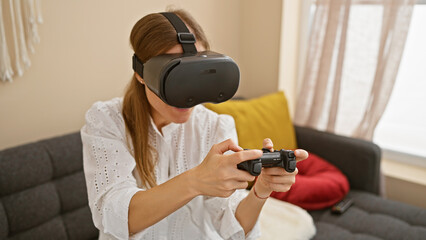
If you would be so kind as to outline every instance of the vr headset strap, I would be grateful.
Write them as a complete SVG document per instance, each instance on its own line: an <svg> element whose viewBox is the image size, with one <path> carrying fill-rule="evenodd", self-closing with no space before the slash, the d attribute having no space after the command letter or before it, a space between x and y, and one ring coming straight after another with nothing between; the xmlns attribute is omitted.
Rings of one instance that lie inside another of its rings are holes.
<svg viewBox="0 0 426 240"><path fill-rule="evenodd" d="M190 53L192 54L197 53L197 50L194 44L195 44L195 37L188 29L183 21L175 14L171 12L162 12L161 14L166 17L173 26L175 29L177 33L177 37L179 42L182 46L184 53ZM143 78L143 72L144 68L143 64L135 54L133 56L133 70L137 73Z"/></svg>
<svg viewBox="0 0 426 240"><path fill-rule="evenodd" d="M185 24L175 13L169 12L162 12L161 14L166 17L176 30L179 43L181 43L184 53L197 53L197 50L194 44L195 42L195 37L188 29Z"/></svg>
<svg viewBox="0 0 426 240"><path fill-rule="evenodd" d="M132 63L133 63L132 67L135 72L142 78L143 78L143 72L144 68L143 64L136 55L135 53L132 58Z"/></svg>

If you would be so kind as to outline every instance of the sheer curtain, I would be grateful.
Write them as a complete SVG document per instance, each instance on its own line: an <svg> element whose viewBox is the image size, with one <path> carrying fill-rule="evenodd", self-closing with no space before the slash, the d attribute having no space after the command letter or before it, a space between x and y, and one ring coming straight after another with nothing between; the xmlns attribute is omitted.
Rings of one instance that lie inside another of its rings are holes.
<svg viewBox="0 0 426 240"><path fill-rule="evenodd" d="M406 39L415 0L317 0L314 5L315 9L311 24L305 68L303 72L303 77L299 88L294 122L298 125L305 126L349 136L371 140L376 126L385 109L393 88Z"/></svg>

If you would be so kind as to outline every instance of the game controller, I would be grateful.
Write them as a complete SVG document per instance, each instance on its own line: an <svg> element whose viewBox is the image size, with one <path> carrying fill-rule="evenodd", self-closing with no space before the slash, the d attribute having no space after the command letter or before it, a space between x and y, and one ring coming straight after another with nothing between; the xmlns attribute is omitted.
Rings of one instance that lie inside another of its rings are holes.
<svg viewBox="0 0 426 240"><path fill-rule="evenodd" d="M267 168L276 167L280 167L284 168L288 172L294 172L296 168L296 158L293 151L283 149L270 152L269 149L263 148L263 154L261 158L246 161L242 162L237 165L238 169L244 170L248 171L251 175L256 176L260 175L262 167Z"/></svg>

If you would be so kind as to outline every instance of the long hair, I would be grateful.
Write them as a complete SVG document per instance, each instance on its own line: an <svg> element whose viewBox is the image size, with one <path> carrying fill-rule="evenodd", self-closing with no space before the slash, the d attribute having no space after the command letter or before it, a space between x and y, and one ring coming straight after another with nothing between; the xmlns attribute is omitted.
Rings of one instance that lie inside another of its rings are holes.
<svg viewBox="0 0 426 240"><path fill-rule="evenodd" d="M155 163L152 155L156 150L150 145L148 136L149 124L150 105L146 97L145 86L138 81L134 75L127 87L123 101L123 109L122 111L126 127L128 145L132 141L134 151L133 153L137 168L142 184L148 188L156 186L156 177L154 171ZM154 13L146 16L139 20L134 26L131 32L130 41L132 47L137 57L144 63L151 58L158 55L163 54L176 45L179 44L176 31L170 22L161 13ZM194 34L197 42L201 43L207 51L209 48L209 44L202 29L196 21L186 12L182 10L169 11L174 13L180 17Z"/></svg>

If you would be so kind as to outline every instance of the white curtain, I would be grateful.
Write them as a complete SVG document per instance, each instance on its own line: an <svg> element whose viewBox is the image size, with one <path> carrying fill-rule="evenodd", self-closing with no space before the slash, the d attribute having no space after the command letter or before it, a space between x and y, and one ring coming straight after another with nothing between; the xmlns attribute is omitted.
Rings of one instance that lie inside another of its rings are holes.
<svg viewBox="0 0 426 240"><path fill-rule="evenodd" d="M3 81L7 81L12 82L15 74L22 76L25 68L30 67L31 63L28 52L34 53L34 44L40 42L40 38L38 32L38 24L41 24L43 21L41 13L41 0L1 0L0 3L0 79Z"/></svg>
<svg viewBox="0 0 426 240"><path fill-rule="evenodd" d="M385 109L393 88L406 39L415 0L316 0L315 5L315 12L311 24L305 68L298 95L294 122L298 125L305 126L340 134L371 140L376 126Z"/></svg>

